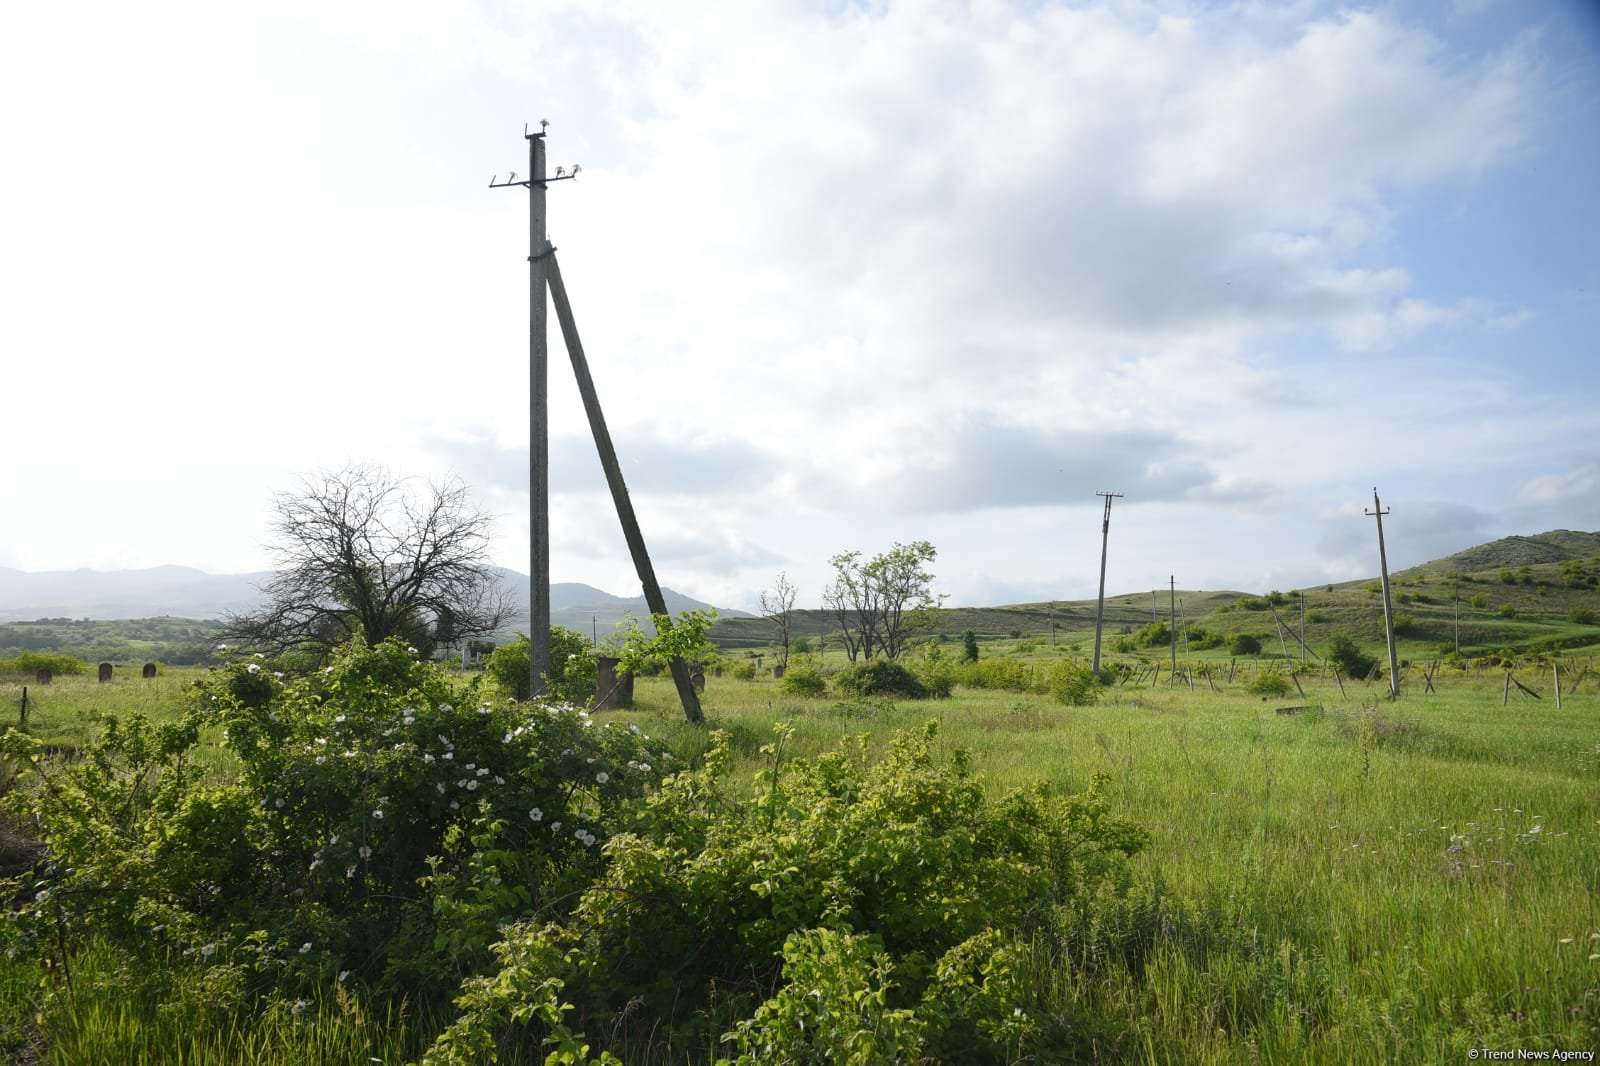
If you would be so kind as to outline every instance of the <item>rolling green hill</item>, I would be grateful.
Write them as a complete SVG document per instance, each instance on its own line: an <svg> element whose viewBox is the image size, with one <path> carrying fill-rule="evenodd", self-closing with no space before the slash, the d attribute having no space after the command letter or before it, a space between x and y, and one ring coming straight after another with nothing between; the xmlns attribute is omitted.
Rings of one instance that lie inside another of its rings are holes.
<svg viewBox="0 0 1600 1066"><path fill-rule="evenodd" d="M1600 533L1557 530L1530 536L1508 537L1391 574L1398 637L1402 654L1425 659L1458 647L1467 656L1497 652L1600 647ZM1334 633L1344 633L1369 646L1382 646L1384 635L1381 585L1374 577L1283 592L1177 591L1182 653L1225 654L1228 643L1240 633L1258 638L1267 653L1298 655L1302 627L1310 655ZM1069 647L1087 654L1091 648L1096 603L1094 599L940 610L926 633L950 641L970 628L982 642L1018 640ZM1144 592L1107 597L1103 645L1110 653L1160 655L1162 648L1128 646L1140 627L1169 617L1168 596ZM771 645L774 625L763 618L720 619L710 635L725 651L758 651ZM837 630L837 620L825 611L797 611L792 632L814 642Z"/></svg>

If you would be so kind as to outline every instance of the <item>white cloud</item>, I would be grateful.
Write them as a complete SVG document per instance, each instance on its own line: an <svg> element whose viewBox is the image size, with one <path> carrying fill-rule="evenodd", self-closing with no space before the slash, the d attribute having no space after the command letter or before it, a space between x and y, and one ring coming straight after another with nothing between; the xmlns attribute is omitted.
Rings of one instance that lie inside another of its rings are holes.
<svg viewBox="0 0 1600 1066"><path fill-rule="evenodd" d="M1562 473L1543 474L1524 481L1515 486L1515 495L1520 502L1528 504L1548 504L1572 501L1586 501L1592 504L1600 503L1600 463L1588 462Z"/></svg>

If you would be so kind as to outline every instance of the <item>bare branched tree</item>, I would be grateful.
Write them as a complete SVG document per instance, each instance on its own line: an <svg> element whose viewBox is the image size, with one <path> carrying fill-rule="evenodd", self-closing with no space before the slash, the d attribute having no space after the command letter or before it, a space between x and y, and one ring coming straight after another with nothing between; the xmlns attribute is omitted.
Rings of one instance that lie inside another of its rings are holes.
<svg viewBox="0 0 1600 1066"><path fill-rule="evenodd" d="M793 615L797 589L788 579L785 572L779 573L774 591L762 590L759 594L759 603L762 614L774 624L779 652L779 665L786 668L790 652Z"/></svg>
<svg viewBox="0 0 1600 1066"><path fill-rule="evenodd" d="M428 485L425 493L414 492L412 483L376 466L359 465L303 478L298 490L275 494L273 530L278 567L273 578L261 587L269 602L261 611L225 618L223 637L248 646L280 651L296 647L327 649L356 635L373 645L394 636L404 639L425 652L497 631L510 605L487 559L491 517L470 507L465 486L457 481Z"/></svg>

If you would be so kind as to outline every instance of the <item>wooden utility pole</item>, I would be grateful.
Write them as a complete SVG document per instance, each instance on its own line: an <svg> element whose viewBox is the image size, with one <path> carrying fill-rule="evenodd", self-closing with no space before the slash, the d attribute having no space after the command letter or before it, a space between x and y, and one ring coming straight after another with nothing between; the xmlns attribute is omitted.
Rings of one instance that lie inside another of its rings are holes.
<svg viewBox="0 0 1600 1066"><path fill-rule="evenodd" d="M1390 582L1387 566L1382 521L1382 516L1391 512L1382 509L1376 488L1374 488L1374 509L1364 513L1376 518L1380 559L1380 566L1384 613L1390 674L1390 698L1399 699L1399 677L1393 618Z"/></svg>
<svg viewBox="0 0 1600 1066"><path fill-rule="evenodd" d="M1300 620L1300 659L1303 664L1306 659L1306 647L1305 628L1306 620L1304 591L1300 589L1299 594Z"/></svg>
<svg viewBox="0 0 1600 1066"><path fill-rule="evenodd" d="M1169 575L1169 601L1170 623L1171 668L1173 675L1176 675L1177 623L1175 588L1175 575Z"/></svg>
<svg viewBox="0 0 1600 1066"><path fill-rule="evenodd" d="M1105 581L1108 543L1109 521L1113 499L1122 497L1123 493L1097 492L1096 495L1104 498L1104 508L1102 530L1102 555L1096 617L1092 672L1098 675L1100 670Z"/></svg>

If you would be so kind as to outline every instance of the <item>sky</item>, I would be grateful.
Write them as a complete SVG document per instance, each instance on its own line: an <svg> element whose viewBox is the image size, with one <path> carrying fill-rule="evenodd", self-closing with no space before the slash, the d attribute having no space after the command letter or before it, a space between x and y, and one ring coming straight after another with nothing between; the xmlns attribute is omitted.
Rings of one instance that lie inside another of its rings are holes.
<svg viewBox="0 0 1600 1066"><path fill-rule="evenodd" d="M268 568L271 498L309 473L367 461L420 481L460 478L495 523L494 561L528 571L528 195L488 183L528 167L524 127L547 119L550 166L582 164L580 178L549 186L549 233L660 581L719 606L750 609L782 572L815 607L836 553L928 539L938 550L935 587L955 606L1094 597L1100 571L1102 490L1113 491L1107 594L1163 587L1267 591L1376 574L1375 489L1394 569L1507 535L1600 527L1600 5L1586 0L1383 3L739 0L88 2L0 8L0 88L6 101L6 165L0 168L0 364L7 452L0 565L32 570L187 565L218 573ZM639 590L551 314L551 576L629 596Z"/></svg>

